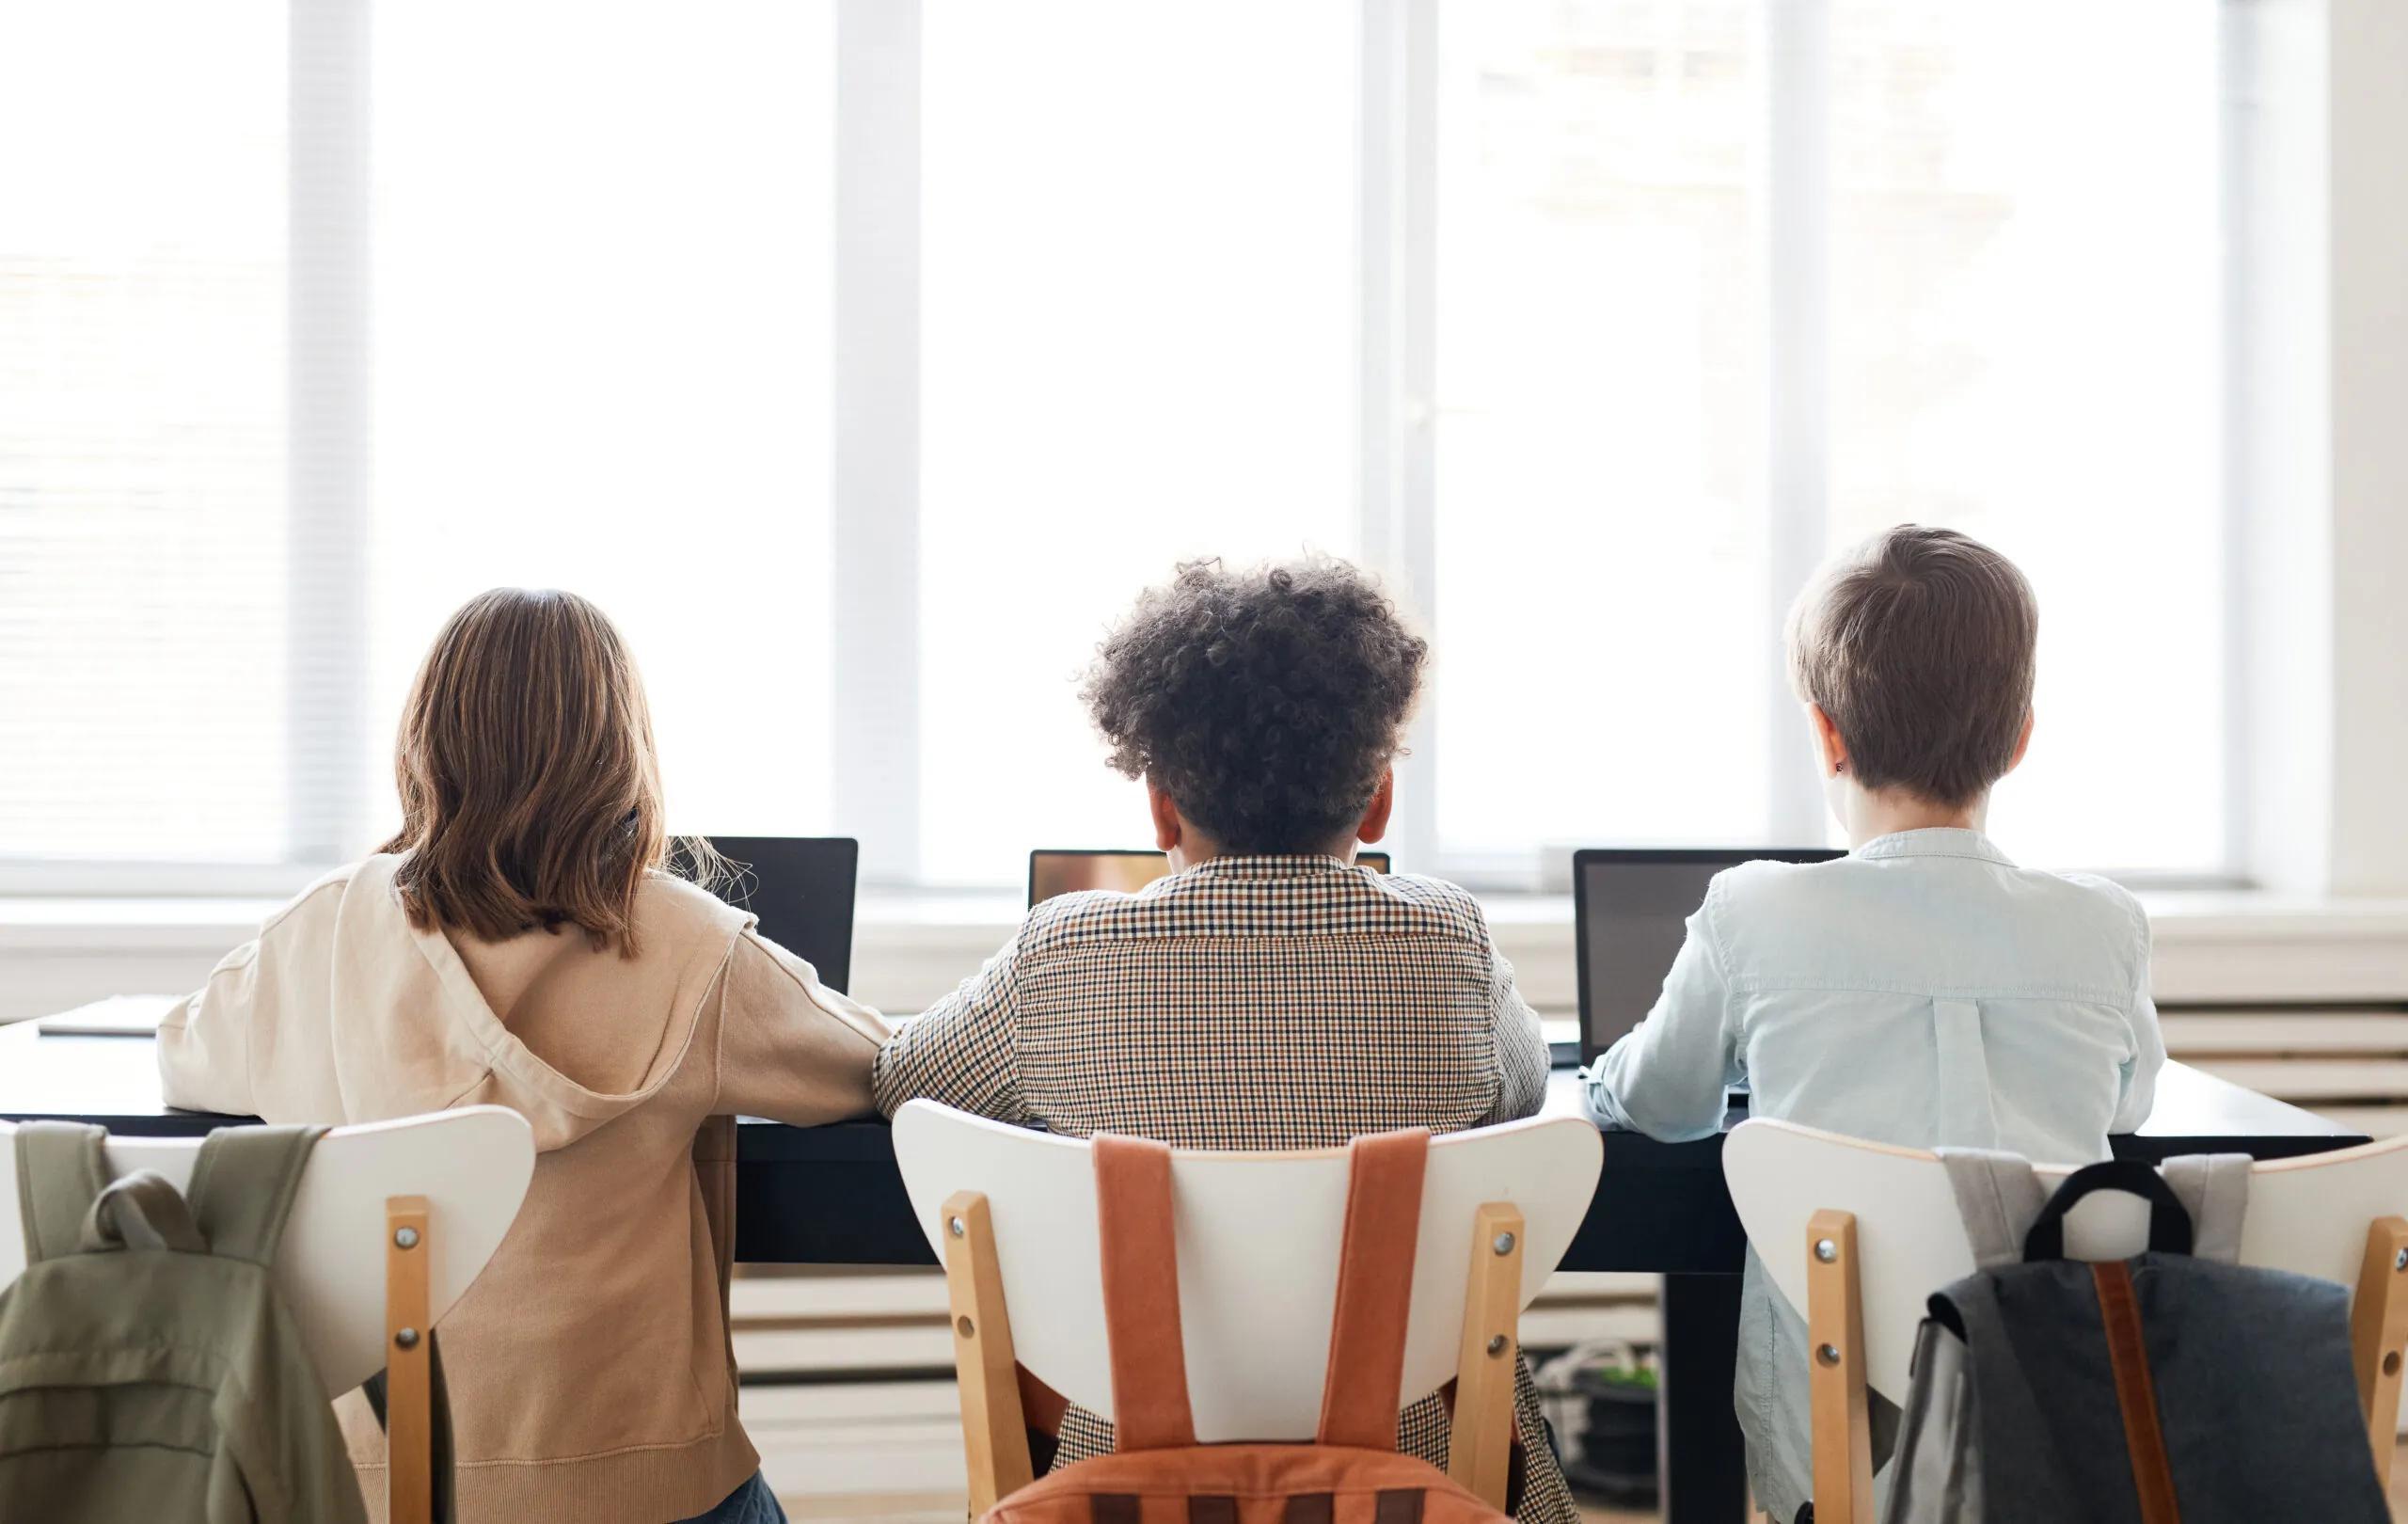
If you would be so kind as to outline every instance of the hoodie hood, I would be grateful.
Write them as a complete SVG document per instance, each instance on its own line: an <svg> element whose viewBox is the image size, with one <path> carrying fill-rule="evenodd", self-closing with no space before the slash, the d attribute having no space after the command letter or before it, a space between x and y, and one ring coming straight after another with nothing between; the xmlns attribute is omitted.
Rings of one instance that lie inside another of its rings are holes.
<svg viewBox="0 0 2408 1524"><path fill-rule="evenodd" d="M379 854L356 866L339 894L329 992L334 1078L349 1116L400 1116L483 1103L507 1105L531 1122L539 1152L564 1148L648 1100L677 1072L690 1047L705 997L752 916L688 884L655 874L640 895L637 928L642 945L686 945L696 949L675 968L645 968L644 977L662 981L666 1024L626 1035L650 1051L632 1089L599 1090L581 1084L534 1052L504 1024L447 933L412 925L393 885L402 857ZM670 922L700 920L710 935L671 941L660 936Z"/></svg>

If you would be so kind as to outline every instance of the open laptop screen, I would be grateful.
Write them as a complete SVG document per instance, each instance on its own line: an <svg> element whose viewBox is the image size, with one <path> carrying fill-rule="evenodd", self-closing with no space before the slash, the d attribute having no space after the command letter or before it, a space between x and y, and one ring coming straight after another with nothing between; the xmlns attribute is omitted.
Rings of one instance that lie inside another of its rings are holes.
<svg viewBox="0 0 2408 1524"><path fill-rule="evenodd" d="M759 933L810 963L826 988L848 993L855 913L858 841L849 837L713 836L708 838L732 869L731 879L718 887L721 898L756 915Z"/></svg>
<svg viewBox="0 0 2408 1524"><path fill-rule="evenodd" d="M1133 893L1170 872L1167 857L1161 851L1109 849L1035 849L1030 854L1028 902L1031 906L1069 892L1098 889ZM1357 850L1355 862L1384 874L1390 871L1390 855L1384 851Z"/></svg>
<svg viewBox="0 0 2408 1524"><path fill-rule="evenodd" d="M1846 854L1828 849L1589 849L1575 853L1576 939L1582 1061L1590 1061L1637 1025L1653 1008L1684 939L1686 920L1703 902L1708 884L1716 873L1746 861L1820 862Z"/></svg>

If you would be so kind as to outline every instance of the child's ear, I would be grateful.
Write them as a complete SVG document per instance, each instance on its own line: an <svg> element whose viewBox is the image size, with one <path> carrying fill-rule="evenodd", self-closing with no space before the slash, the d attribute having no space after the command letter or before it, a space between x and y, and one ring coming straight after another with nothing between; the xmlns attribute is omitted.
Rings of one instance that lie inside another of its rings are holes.
<svg viewBox="0 0 2408 1524"><path fill-rule="evenodd" d="M1846 743L1835 724L1818 704L1808 702L1805 706L1814 737L1824 777L1830 777L1844 773L1848 760Z"/></svg>
<svg viewBox="0 0 2408 1524"><path fill-rule="evenodd" d="M1179 846L1182 839L1182 823L1176 805L1168 793L1148 779L1146 783L1149 812L1154 825L1158 849L1167 852Z"/></svg>
<svg viewBox="0 0 2408 1524"><path fill-rule="evenodd" d="M1381 841L1391 819L1394 802L1395 780L1392 767L1384 770L1379 786L1356 830L1356 841L1367 844Z"/></svg>
<svg viewBox="0 0 2408 1524"><path fill-rule="evenodd" d="M2007 765L2007 770L2010 773L2019 767L2028 752L2036 721L2036 711L2028 710L2014 750Z"/></svg>

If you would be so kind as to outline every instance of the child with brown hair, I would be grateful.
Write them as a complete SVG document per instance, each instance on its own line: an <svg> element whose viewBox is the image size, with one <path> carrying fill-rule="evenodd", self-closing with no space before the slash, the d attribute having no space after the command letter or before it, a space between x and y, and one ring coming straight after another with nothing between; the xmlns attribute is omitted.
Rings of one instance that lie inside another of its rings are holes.
<svg viewBox="0 0 2408 1524"><path fill-rule="evenodd" d="M888 1032L879 1015L821 986L810 966L754 933L752 916L662 871L668 845L649 711L634 662L603 613L573 594L500 588L473 598L449 620L425 659L406 705L395 762L404 824L381 851L307 888L161 1024L159 1054L167 1103L293 1123L356 1123L489 1102L512 1107L532 1123L540 1156L522 1211L496 1257L444 1320L462 1517L602 1524L783 1520L737 1418L716 1256L693 1155L705 1119L737 1112L808 1126L870 1111L870 1062ZM382 1437L356 1394L341 1404L372 1517L383 1515Z"/></svg>
<svg viewBox="0 0 2408 1524"><path fill-rule="evenodd" d="M1906 1147L2004 1150L2052 1164L2107 1159L2109 1133L2130 1131L2147 1116L2164 1051L2149 991L2149 924L2131 895L2104 879L2020 869L1984 834L1988 790L2020 762L2032 734L2038 611L2030 585L2009 560L1960 532L1907 525L1878 534L1837 558L1796 600L1788 630L1790 664L1831 808L1851 840L1848 857L1816 865L1747 864L1715 877L1652 1014L1596 1063L1585 1093L1599 1120L1672 1141L1711 1136L1722 1124L1726 1085L1750 1084L1752 1114ZM1751 1251L1748 1261L1735 1394L1757 1502L1786 1522L1812 1507L1806 1326L1771 1286ZM1894 1410L1877 1400L1877 1464L1886 1451Z"/></svg>

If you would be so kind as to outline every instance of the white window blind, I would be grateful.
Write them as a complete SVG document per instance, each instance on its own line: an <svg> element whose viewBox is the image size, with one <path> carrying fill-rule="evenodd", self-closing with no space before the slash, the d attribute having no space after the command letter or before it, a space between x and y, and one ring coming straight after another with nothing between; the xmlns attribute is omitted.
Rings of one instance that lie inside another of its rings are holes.
<svg viewBox="0 0 2408 1524"><path fill-rule="evenodd" d="M1754 209L1762 195L1748 10L1735 5L1559 6L1465 2L1443 9L1440 32L1437 437L1439 833L1449 853L1523 864L1542 846L1761 839L1766 828L1766 540L1757 427L1762 316L1755 295Z"/></svg>
<svg viewBox="0 0 2408 1524"><path fill-rule="evenodd" d="M2025 0L2009 8L1953 0L1832 0L1831 537L1840 542L1905 518L1956 525L2014 555L2034 580L2043 607L2038 720L2028 765L1999 789L1993 829L2032 862L2208 872L2226 865L2222 701L2225 652L2220 356L2218 7L2191 0Z"/></svg>
<svg viewBox="0 0 2408 1524"><path fill-rule="evenodd" d="M248 862L280 857L285 845L284 614L285 7L250 0L195 7L169 0L102 0L73 5L0 2L0 856Z"/></svg>
<svg viewBox="0 0 2408 1524"><path fill-rule="evenodd" d="M1814 556L1902 518L1960 525L2020 558L2044 605L2040 727L2030 765L2000 791L1996 833L2026 861L2209 877L2238 867L2226 768L2230 568L2224 566L2218 7L2191 0L1647 0L1576 7L1541 0L1242 0L1207 10L1091 0L513 0L0 3L0 869L185 864L183 877L356 852L391 825L391 730L423 645L461 597L503 581L575 588L614 615L647 671L677 828L748 833L867 828L877 871L943 884L1011 883L1030 845L1142 841L1138 799L1105 770L1072 683L1110 620L1184 555L1362 554L1433 620L1439 658L1402 817L1408 867L1526 883L1549 847L1750 839L1826 830L1781 670L1779 612Z"/></svg>
<svg viewBox="0 0 2408 1524"><path fill-rule="evenodd" d="M1071 681L1140 587L1165 578L1180 556L1212 552L1236 563L1318 547L1343 553L1354 542L1354 10L1338 0L1244 0L1201 10L1102 0L929 0L925 8L922 619L923 873L935 881L1015 882L1031 846L1146 844L1143 799L1106 770Z"/></svg>
<svg viewBox="0 0 2408 1524"><path fill-rule="evenodd" d="M2211 874L2227 865L2222 728L2225 576L2219 465L2218 8L2183 0L2000 6L1977 0L1800 0L1780 11L1700 0L1600 7L1466 1L1446 8L1441 30L1438 512L1442 843L1475 863L1552 843L1752 841L1784 826L1766 806L1810 767L1802 722L1785 697L1778 618L1799 575L1769 550L1782 537L1829 550L1902 520L1959 526L2019 559L2043 607L2039 723L2029 764L2000 788L1992 826L2010 849L2038 864ZM1767 373L1782 343L1813 345L1804 385ZM1789 225L1773 221L1801 192L1823 201ZM1812 491L1778 475L1800 459L1816 468ZM1805 110L1821 141L1772 109Z"/></svg>
<svg viewBox="0 0 2408 1524"><path fill-rule="evenodd" d="M828 460L832 5L702 0L602 6L417 0L376 8L375 472L371 644L374 819L389 821L391 725L426 643L462 598L494 584L560 586L594 598L621 627L645 672L675 829L776 834L825 829L828 793Z"/></svg>

